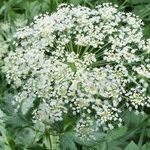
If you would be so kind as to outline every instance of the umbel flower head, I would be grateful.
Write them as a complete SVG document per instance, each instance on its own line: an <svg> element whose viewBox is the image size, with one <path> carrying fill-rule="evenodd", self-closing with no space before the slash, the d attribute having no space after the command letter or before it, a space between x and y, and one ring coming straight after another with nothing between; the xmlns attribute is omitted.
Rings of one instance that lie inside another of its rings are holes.
<svg viewBox="0 0 150 150"><path fill-rule="evenodd" d="M25 108L23 112L25 114L29 108L33 106L33 101L39 101L39 106L33 112L33 122L42 122L50 126L58 122L63 121L66 116L75 116L78 118L74 127L78 136L85 137L100 129L107 130L112 129L116 126L121 126L122 122L121 115L125 109L133 110L137 113L143 113L145 107L150 107L150 97L148 93L149 89L150 68L150 61L148 57L150 52L150 40L145 41L142 31L143 22L136 16L131 13L126 13L118 11L117 7L107 3L98 5L94 10L86 7L63 4L60 5L55 13L36 16L32 24L17 30L14 36L14 43L15 49L9 53L4 60L5 64L3 71L6 75L7 80L18 92L12 104L16 106L16 110Z"/></svg>

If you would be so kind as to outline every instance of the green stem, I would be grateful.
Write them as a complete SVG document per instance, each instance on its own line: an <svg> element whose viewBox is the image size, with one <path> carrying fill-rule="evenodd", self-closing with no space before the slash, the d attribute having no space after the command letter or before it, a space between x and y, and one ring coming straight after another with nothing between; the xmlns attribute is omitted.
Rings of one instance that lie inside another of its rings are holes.
<svg viewBox="0 0 150 150"><path fill-rule="evenodd" d="M141 148L143 143L144 136L145 132L145 126L142 130L142 132L139 139L138 144L139 148Z"/></svg>
<svg viewBox="0 0 150 150"><path fill-rule="evenodd" d="M90 54L94 49L94 47L92 47L89 51Z"/></svg>
<svg viewBox="0 0 150 150"><path fill-rule="evenodd" d="M79 53L78 54L80 55L82 51L82 46L80 46L79 49Z"/></svg>
<svg viewBox="0 0 150 150"><path fill-rule="evenodd" d="M96 56L97 59L103 55L103 52L102 52L97 55Z"/></svg>
<svg viewBox="0 0 150 150"><path fill-rule="evenodd" d="M99 50L100 51L108 45L111 44L109 42L104 45L99 49L95 52L96 54Z"/></svg>
<svg viewBox="0 0 150 150"><path fill-rule="evenodd" d="M48 136L50 149L53 150L52 142L51 139L51 135Z"/></svg>
<svg viewBox="0 0 150 150"><path fill-rule="evenodd" d="M77 54L79 54L79 45L77 43Z"/></svg>
<svg viewBox="0 0 150 150"><path fill-rule="evenodd" d="M142 16L141 14L141 18L145 17L145 15L149 10L150 12L150 8L149 5L150 7L150 3L147 7L149 8L145 10L144 9Z"/></svg>
<svg viewBox="0 0 150 150"><path fill-rule="evenodd" d="M88 45L82 53L80 57L81 59L83 56L88 50L90 46L89 47Z"/></svg>
<svg viewBox="0 0 150 150"><path fill-rule="evenodd" d="M106 150L109 150L108 142L106 140Z"/></svg>
<svg viewBox="0 0 150 150"><path fill-rule="evenodd" d="M71 51L74 51L72 40L71 39L69 43L70 45Z"/></svg>
<svg viewBox="0 0 150 150"><path fill-rule="evenodd" d="M35 140L37 136L37 133L39 132L36 131L35 135L31 143L32 144L34 144Z"/></svg>
<svg viewBox="0 0 150 150"><path fill-rule="evenodd" d="M71 52L71 50L68 44L66 44L66 50L69 52Z"/></svg>
<svg viewBox="0 0 150 150"><path fill-rule="evenodd" d="M115 64L115 62L108 62L102 61L98 61L94 63L89 66L102 66L108 64Z"/></svg>

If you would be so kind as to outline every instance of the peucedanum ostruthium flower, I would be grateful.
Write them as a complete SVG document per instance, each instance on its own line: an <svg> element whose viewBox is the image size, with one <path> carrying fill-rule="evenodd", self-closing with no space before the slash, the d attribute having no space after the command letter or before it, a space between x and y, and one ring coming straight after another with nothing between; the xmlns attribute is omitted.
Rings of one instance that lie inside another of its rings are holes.
<svg viewBox="0 0 150 150"><path fill-rule="evenodd" d="M93 10L87 7L62 4L58 7L57 11L50 15L46 14L37 16L31 24L22 28L18 29L14 36L14 43L15 49L8 54L4 61L3 71L9 84L12 84L14 88L19 90L12 103L16 108L16 112L21 107L28 105L32 105L33 101L40 100L39 106L33 112L33 122L42 122L50 125L63 120L66 115L78 116L79 119L74 127L78 136L85 137L102 128L105 130L112 129L116 126L121 126L123 121L121 117L122 110L121 107L128 108L137 112L144 112L144 107L150 107L150 97L148 93L149 88L150 68L149 54L150 50L150 40L145 40L143 36L142 29L143 23L140 18L131 13L126 13L118 11L117 7L107 3L98 6ZM25 114L27 110L22 112ZM94 125L97 127L92 127Z"/></svg>

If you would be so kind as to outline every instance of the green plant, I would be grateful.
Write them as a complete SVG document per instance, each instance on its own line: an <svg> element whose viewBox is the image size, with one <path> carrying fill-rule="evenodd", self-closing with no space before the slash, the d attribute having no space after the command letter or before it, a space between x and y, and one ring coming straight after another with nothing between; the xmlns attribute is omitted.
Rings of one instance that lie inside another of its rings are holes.
<svg viewBox="0 0 150 150"><path fill-rule="evenodd" d="M23 105L21 109L16 114L16 107L13 106L11 102L14 101L14 95L16 95L21 88L12 88L5 80L4 75L1 71L1 88L0 92L1 104L1 109L2 111L0 117L2 121L0 128L0 148L6 150L26 150L59 149L68 150L66 149L75 150L79 149L88 150L119 150L123 149L128 150L133 149L137 150L141 149L144 150L148 150L150 146L149 140L150 136L150 122L149 109L145 107L144 110L146 114L142 115L142 114L137 115L132 111L125 110L123 114L121 114L124 122L122 127L113 129L106 132L101 131L93 134L95 139L89 141L85 138L78 138L78 137L72 128L74 127L75 123L78 119L78 117L73 117L70 115L66 115L63 121L55 124L50 127L38 122L34 124L32 121L33 113L32 115L33 109L38 108L39 104L38 99L32 103L32 99ZM97 5L104 2L112 2L119 5L119 10L127 12L132 11L136 14L140 16L145 23L144 30L144 35L149 38L150 32L149 19L150 15L149 11L149 7L150 2L146 0L142 1L138 1L130 0L122 1L114 0L116 1L100 0L91 1L83 0L71 0L66 1L60 0L61 1L53 0L38 1L32 0L33 1L14 0L6 1L2 0L0 3L1 7L0 11L1 25L1 36L0 40L2 49L0 52L1 58L1 66L5 65L4 64L4 58L16 49L12 42L13 38L12 34L16 33L16 28L20 28L27 24L30 24L33 20L34 16L37 16L41 13L50 12L48 13L54 12L59 4L63 2L72 3L76 5L80 4L93 8ZM79 53L81 58L84 56L83 50L90 51L91 47L84 48L84 46L78 47L73 43L69 42L64 48L72 52L72 50ZM72 62L68 64L72 71L76 73L76 66ZM149 79L146 73L141 75L147 76L147 77L141 77L149 84ZM93 67L103 65L105 65L104 62L98 62L97 64L95 63ZM149 57L149 55L139 52L138 55L144 55L145 59ZM68 57L76 57L73 53L69 52ZM73 58L78 62L76 63L81 63L79 58ZM138 72L141 76L140 71L144 68L139 68ZM48 51L45 55L51 55ZM10 71L15 64L11 64L13 66L9 69ZM147 91L147 96L149 93L149 88ZM148 46L146 47L147 51L149 51ZM13 83L17 85L17 81ZM18 72L22 70L19 68ZM110 45L106 45L107 48ZM14 59L13 59L8 62L10 62ZM55 62L52 64L55 65ZM92 57L93 61L95 61ZM65 114L65 108L64 111Z"/></svg>

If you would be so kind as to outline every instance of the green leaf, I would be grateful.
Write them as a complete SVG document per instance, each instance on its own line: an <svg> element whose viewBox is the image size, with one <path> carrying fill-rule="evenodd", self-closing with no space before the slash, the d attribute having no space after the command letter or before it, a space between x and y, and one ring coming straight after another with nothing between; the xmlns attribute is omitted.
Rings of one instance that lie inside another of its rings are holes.
<svg viewBox="0 0 150 150"><path fill-rule="evenodd" d="M149 139L150 137L150 128L147 128L146 130L146 134Z"/></svg>
<svg viewBox="0 0 150 150"><path fill-rule="evenodd" d="M4 124L0 124L0 149L5 150L13 150L14 145L10 142L14 142L10 139L12 138L8 135L6 128L2 125Z"/></svg>
<svg viewBox="0 0 150 150"><path fill-rule="evenodd" d="M12 150L10 146L7 145L3 145L3 148L1 149L6 150ZM1 147L0 146L0 148L1 148Z"/></svg>
<svg viewBox="0 0 150 150"><path fill-rule="evenodd" d="M58 145L59 137L57 136L49 135L49 132L48 134L44 136L43 141L43 143L47 149L57 150L59 146Z"/></svg>
<svg viewBox="0 0 150 150"><path fill-rule="evenodd" d="M14 114L14 108L11 102L12 102L13 98L13 95L8 93L5 93L1 106L1 107L3 111L6 115L10 115Z"/></svg>
<svg viewBox="0 0 150 150"><path fill-rule="evenodd" d="M123 141L117 140L115 141L109 142L107 145L107 146L109 149L110 150L122 150L122 146L123 148L125 144Z"/></svg>
<svg viewBox="0 0 150 150"><path fill-rule="evenodd" d="M29 128L24 128L24 129L19 131L17 134L15 141L16 145L20 145L29 146L33 140L35 135L36 135L36 132Z"/></svg>
<svg viewBox="0 0 150 150"><path fill-rule="evenodd" d="M106 142L102 142L93 147L94 149L95 150L106 150L107 145Z"/></svg>
<svg viewBox="0 0 150 150"><path fill-rule="evenodd" d="M143 18L150 15L150 3L148 4L142 5L138 5L134 6L133 12L137 15L141 17L142 18Z"/></svg>
<svg viewBox="0 0 150 150"><path fill-rule="evenodd" d="M132 141L125 147L125 150L140 150L138 146Z"/></svg>
<svg viewBox="0 0 150 150"><path fill-rule="evenodd" d="M34 98L27 98L22 104L21 110L22 108L22 113L25 115L33 106Z"/></svg>
<svg viewBox="0 0 150 150"><path fill-rule="evenodd" d="M81 0L70 0L70 3L76 5L81 3L83 1Z"/></svg>
<svg viewBox="0 0 150 150"><path fill-rule="evenodd" d="M134 4L143 4L148 3L148 0L131 0L131 3Z"/></svg>
<svg viewBox="0 0 150 150"><path fill-rule="evenodd" d="M139 115L137 115L133 112L135 111L126 111L124 116L124 120L126 124L127 124L129 128L135 128L135 126L136 126L143 121L146 117L146 115L137 114Z"/></svg>
<svg viewBox="0 0 150 150"><path fill-rule="evenodd" d="M45 148L39 144L35 144L33 145L29 147L28 146L28 150L49 150Z"/></svg>
<svg viewBox="0 0 150 150"><path fill-rule="evenodd" d="M108 141L115 140L125 135L127 131L127 127L125 126L121 126L123 127L116 128L112 130L108 131L107 138Z"/></svg>
<svg viewBox="0 0 150 150"><path fill-rule="evenodd" d="M1 125L4 121L6 116L0 108L0 123Z"/></svg>
<svg viewBox="0 0 150 150"><path fill-rule="evenodd" d="M74 138L74 134L71 132L68 132L64 133L60 139L60 146L61 150L78 150L75 143Z"/></svg>
<svg viewBox="0 0 150 150"><path fill-rule="evenodd" d="M15 114L11 116L6 117L9 119L6 120L6 124L10 127L12 128L10 129L20 128L21 126L21 128L27 125L29 125L30 121L29 123L23 116L18 113L19 114Z"/></svg>
<svg viewBox="0 0 150 150"><path fill-rule="evenodd" d="M141 149L142 150L149 150L150 148L150 143L147 143L143 145Z"/></svg>
<svg viewBox="0 0 150 150"><path fill-rule="evenodd" d="M85 139L78 138L80 137L75 137L75 142L81 145L87 146L88 147L92 147L104 141L105 141L105 134L104 133L96 132L98 133L93 133L94 138L92 139L93 138L87 139L83 138Z"/></svg>
<svg viewBox="0 0 150 150"><path fill-rule="evenodd" d="M150 25L149 25L145 26L145 27L143 32L146 37L150 37Z"/></svg>

